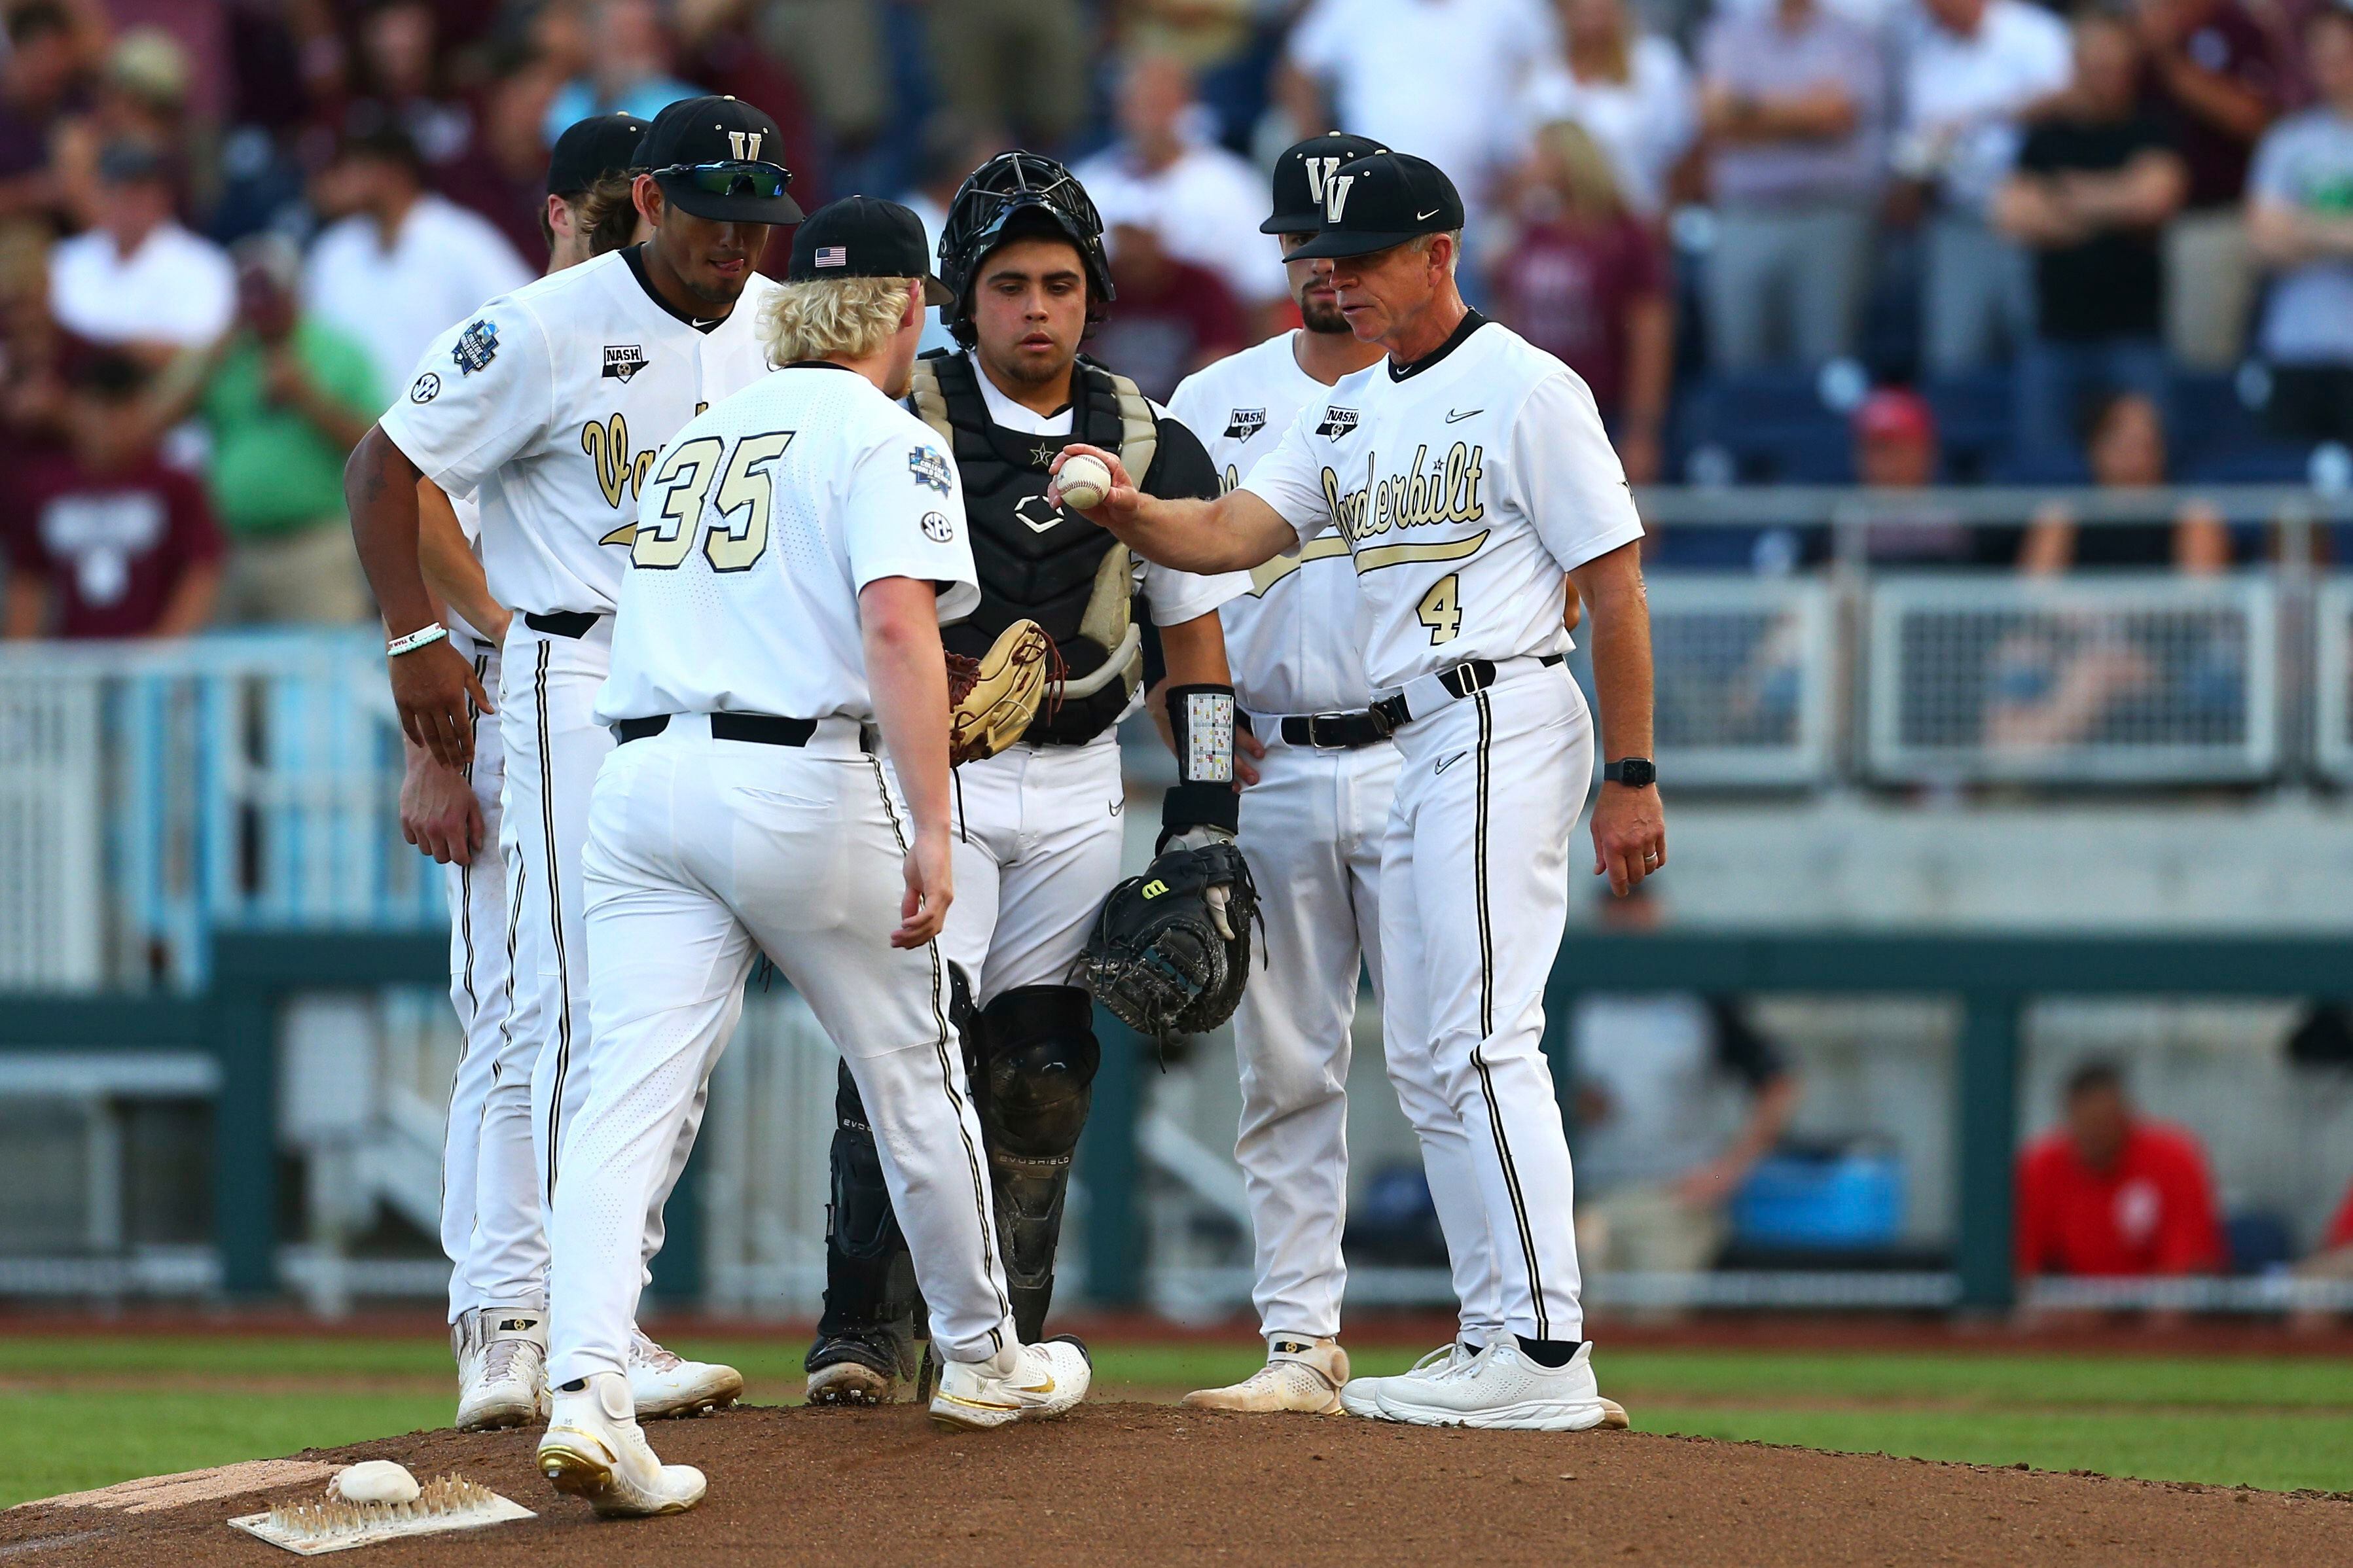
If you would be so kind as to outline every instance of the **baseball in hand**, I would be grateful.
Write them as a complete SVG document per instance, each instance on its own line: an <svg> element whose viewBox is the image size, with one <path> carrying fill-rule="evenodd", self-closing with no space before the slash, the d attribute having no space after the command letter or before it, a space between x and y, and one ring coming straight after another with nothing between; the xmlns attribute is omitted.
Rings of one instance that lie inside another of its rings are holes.
<svg viewBox="0 0 2353 1568"><path fill-rule="evenodd" d="M1065 459L1058 473L1060 493L1063 503L1079 511L1088 511L1102 504L1113 484L1111 471L1103 460L1082 453Z"/></svg>

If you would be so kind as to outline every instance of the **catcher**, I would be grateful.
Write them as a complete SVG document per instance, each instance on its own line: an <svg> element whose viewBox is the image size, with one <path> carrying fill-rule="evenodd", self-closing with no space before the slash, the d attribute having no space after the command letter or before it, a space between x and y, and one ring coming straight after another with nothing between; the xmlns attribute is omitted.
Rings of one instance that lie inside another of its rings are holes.
<svg viewBox="0 0 2353 1568"><path fill-rule="evenodd" d="M960 479L979 581L980 608L943 633L947 650L978 660L981 701L1007 628L1034 621L1063 665L1033 720L997 754L959 768L954 834L955 898L940 944L963 984L958 1023L983 1134L1014 1320L1026 1342L1043 1338L1064 1198L1099 1058L1088 989L1077 983L1086 942L1123 865L1125 795L1114 727L1144 700L1146 653L1156 637L1180 777L1164 806L1160 849L1231 838L1237 821L1234 701L1218 607L1250 587L1246 574L1204 577L1143 564L1101 530L1045 500L1050 463L1074 439L1113 449L1150 492L1169 497L1214 498L1219 479L1200 440L1122 376L1079 355L1080 342L1113 302L1100 218L1082 187L1052 160L1020 152L990 159L959 190L941 233L938 270L952 298L941 310L962 349L918 360L908 405L934 432L956 470L933 477L943 490ZM807 1366L813 1403L880 1403L913 1374L916 1295L865 1109L846 1077L838 1093L825 1307Z"/></svg>

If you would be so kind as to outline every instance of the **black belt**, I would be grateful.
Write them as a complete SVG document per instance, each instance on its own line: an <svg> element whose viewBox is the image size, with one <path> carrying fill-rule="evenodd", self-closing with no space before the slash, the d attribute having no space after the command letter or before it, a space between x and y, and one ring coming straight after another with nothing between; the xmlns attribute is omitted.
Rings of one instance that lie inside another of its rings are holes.
<svg viewBox="0 0 2353 1568"><path fill-rule="evenodd" d="M1281 736L1286 744L1321 749L1358 749L1388 739L1392 727L1381 714L1371 710L1353 710L1284 717L1281 723Z"/></svg>
<svg viewBox="0 0 2353 1568"><path fill-rule="evenodd" d="M1493 686L1498 674L1495 661L1475 658L1438 674L1438 679L1445 690L1456 700L1468 698ZM1374 704L1370 712L1383 721L1391 731L1420 715L1412 714L1402 693ZM1540 657L1539 664L1548 667L1560 665L1567 656L1557 653Z"/></svg>
<svg viewBox="0 0 2353 1568"><path fill-rule="evenodd" d="M718 712L709 715L710 731L714 739L799 748L806 746L819 728L817 721L753 713ZM662 733L668 727L673 715L622 720L613 726L617 742L626 743ZM871 730L860 728L860 750L870 753L875 750Z"/></svg>
<svg viewBox="0 0 2353 1568"><path fill-rule="evenodd" d="M532 629L554 636L577 640L588 635L602 617L594 612L558 612L554 613L527 613L523 617L526 626Z"/></svg>

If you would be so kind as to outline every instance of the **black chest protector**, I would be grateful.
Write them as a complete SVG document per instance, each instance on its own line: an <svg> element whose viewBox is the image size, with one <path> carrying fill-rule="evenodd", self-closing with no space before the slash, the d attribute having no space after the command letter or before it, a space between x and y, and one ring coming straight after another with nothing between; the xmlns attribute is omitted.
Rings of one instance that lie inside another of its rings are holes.
<svg viewBox="0 0 2353 1568"><path fill-rule="evenodd" d="M1050 698L1022 738L1037 743L1081 744L1114 723L1141 681L1143 663L1131 555L1125 546L1083 518L1046 504L1049 465L1073 439L1119 453L1128 472L1143 480L1158 451L1157 420L1135 383L1082 358L1074 370L1072 434L1040 437L1008 429L990 420L975 365L965 354L934 353L917 360L909 399L914 412L948 442L960 476L981 594L981 603L967 620L942 630L947 650L977 658L1007 626L1023 617L1036 620L1054 640L1068 670L1059 704Z"/></svg>

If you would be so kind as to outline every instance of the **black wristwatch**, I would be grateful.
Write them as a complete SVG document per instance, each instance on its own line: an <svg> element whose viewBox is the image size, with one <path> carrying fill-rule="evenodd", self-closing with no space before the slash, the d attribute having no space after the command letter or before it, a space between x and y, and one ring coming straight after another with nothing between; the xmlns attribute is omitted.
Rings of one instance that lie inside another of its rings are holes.
<svg viewBox="0 0 2353 1568"><path fill-rule="evenodd" d="M1656 781L1656 768L1651 758L1629 757L1607 764L1602 772L1605 781L1637 789L1652 785Z"/></svg>

